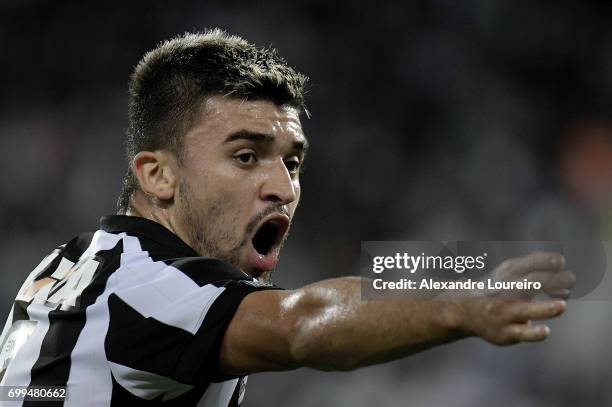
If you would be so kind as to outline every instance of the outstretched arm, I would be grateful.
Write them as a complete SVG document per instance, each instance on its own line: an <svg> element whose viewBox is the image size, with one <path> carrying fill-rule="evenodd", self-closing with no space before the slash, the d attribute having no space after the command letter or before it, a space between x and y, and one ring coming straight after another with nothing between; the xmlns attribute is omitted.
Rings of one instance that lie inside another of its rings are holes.
<svg viewBox="0 0 612 407"><path fill-rule="evenodd" d="M524 341L541 341L548 335L549 329L544 325L530 323L534 321L559 316L565 309L565 302L560 300L540 301L505 297L493 292L472 292L461 294L442 292L434 298L368 301L361 300L361 278L348 277L322 281L291 291L272 290L255 292L245 297L225 332L220 353L220 364L225 373L239 375L265 371L287 370L300 367L310 367L322 370L348 370L401 358L428 348L469 336L479 336L492 343L503 345ZM553 293L566 292L573 285L573 274L563 270L563 257L552 253L535 253L529 256L504 262L494 273L495 278L505 280L516 278L539 279L547 291Z"/></svg>

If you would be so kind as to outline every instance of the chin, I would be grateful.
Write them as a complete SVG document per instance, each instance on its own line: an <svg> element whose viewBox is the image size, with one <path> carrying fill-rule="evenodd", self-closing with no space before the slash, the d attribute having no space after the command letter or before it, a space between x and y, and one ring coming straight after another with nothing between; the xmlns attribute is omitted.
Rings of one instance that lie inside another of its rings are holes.
<svg viewBox="0 0 612 407"><path fill-rule="evenodd" d="M248 275L256 279L261 282L269 282L271 281L271 277L273 273L273 270L263 270L255 268L251 266L246 266L248 267L239 267Z"/></svg>
<svg viewBox="0 0 612 407"><path fill-rule="evenodd" d="M272 284L272 280L273 270L268 270L270 271L265 271L261 273L260 274L258 277L254 277L260 282L266 283L268 284Z"/></svg>

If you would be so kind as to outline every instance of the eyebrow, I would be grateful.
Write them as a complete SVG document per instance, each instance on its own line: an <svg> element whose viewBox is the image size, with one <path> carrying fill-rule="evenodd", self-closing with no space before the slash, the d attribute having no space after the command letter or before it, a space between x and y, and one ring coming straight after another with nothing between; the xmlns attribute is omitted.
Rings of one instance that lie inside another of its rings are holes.
<svg viewBox="0 0 612 407"><path fill-rule="evenodd" d="M274 143L275 139L273 135L265 133L254 132L247 130L239 130L230 134L229 134L223 142L223 144L231 143L231 142L239 140L246 140L255 143L261 143L270 144ZM305 138L299 141L294 141L292 144L292 150L305 155L308 150L308 142Z"/></svg>

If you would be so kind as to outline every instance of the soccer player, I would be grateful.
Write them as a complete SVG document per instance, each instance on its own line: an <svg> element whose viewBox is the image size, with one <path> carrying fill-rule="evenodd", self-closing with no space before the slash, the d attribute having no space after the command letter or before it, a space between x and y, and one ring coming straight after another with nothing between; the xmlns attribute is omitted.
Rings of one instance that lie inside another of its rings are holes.
<svg viewBox="0 0 612 407"><path fill-rule="evenodd" d="M131 77L127 145L128 170L119 201L119 214L102 218L99 231L82 234L54 250L32 271L18 293L1 337L0 376L3 388L67 386L67 397L50 405L81 406L235 406L242 403L248 374L259 372L287 370L305 366L321 370L347 370L397 359L438 345L475 335L498 345L544 340L549 328L530 322L558 316L566 308L563 300L532 301L508 298L486 291L453 296L443 292L432 298L374 301L361 301L361 278L350 277L325 280L294 290L283 290L271 284L271 276L300 198L300 170L309 147L299 119L306 111L303 94L307 78L290 67L272 49L255 47L240 38L214 30L199 34L188 34L163 43L143 57ZM529 277L547 281L545 291L567 296L573 276L563 269L563 257L553 253L539 253L506 261L495 272L500 280ZM41 405L33 396L9 405Z"/></svg>

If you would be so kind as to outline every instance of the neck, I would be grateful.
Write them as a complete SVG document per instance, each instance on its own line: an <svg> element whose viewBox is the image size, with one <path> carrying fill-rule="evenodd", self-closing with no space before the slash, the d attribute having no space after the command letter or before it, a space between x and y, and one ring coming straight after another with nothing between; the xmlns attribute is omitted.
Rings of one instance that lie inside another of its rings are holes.
<svg viewBox="0 0 612 407"><path fill-rule="evenodd" d="M158 223L176 235L187 244L191 247L195 249L195 247L189 239L188 235L177 220L176 213L170 209L173 207L164 204L158 205L151 198L146 196L141 191L136 191L130 200L130 203L125 215L130 216L134 216L144 218Z"/></svg>

